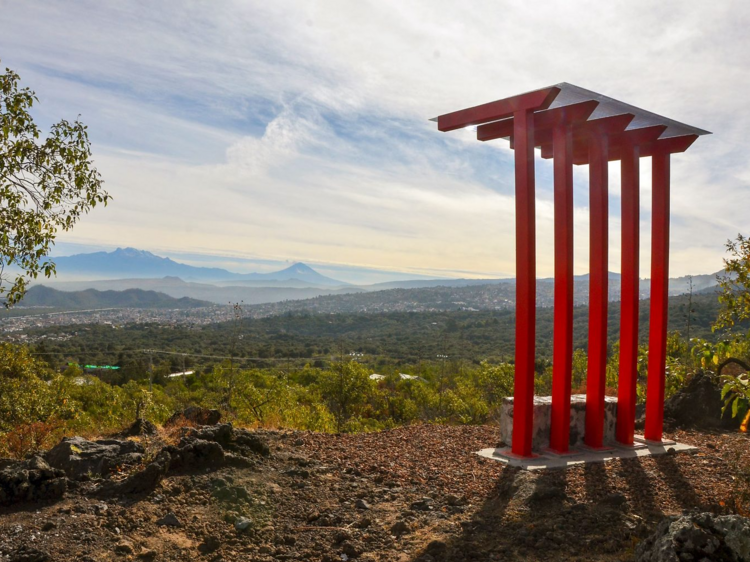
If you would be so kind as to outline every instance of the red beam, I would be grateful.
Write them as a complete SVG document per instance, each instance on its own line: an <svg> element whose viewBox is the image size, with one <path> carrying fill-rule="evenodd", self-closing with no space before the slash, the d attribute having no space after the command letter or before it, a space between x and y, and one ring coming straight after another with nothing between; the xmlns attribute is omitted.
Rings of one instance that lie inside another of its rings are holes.
<svg viewBox="0 0 750 562"><path fill-rule="evenodd" d="M573 177L572 150L572 132L565 122L561 119L553 130L554 162L554 223L555 245L554 319L553 372L550 432L550 449L560 454L567 453L569 448L571 387L573 340ZM577 115L578 119L586 119L594 109L595 105L584 115Z"/></svg>
<svg viewBox="0 0 750 562"><path fill-rule="evenodd" d="M653 142L643 145L640 153L642 157L647 156L653 156L658 153L665 153L672 154L685 152L697 139L699 135L684 135L684 136L665 138L667 139L659 139Z"/></svg>
<svg viewBox="0 0 750 562"><path fill-rule="evenodd" d="M593 110L590 101L551 110L541 111L535 114L535 147L541 147L541 158L549 159L553 157L552 140L552 128L555 122L555 111L559 115L560 110L568 109L568 116L586 116L573 125L573 139L574 165L589 164L589 139L591 134L597 134L610 136L622 134L634 118L634 114L624 114L591 120L583 120L588 118ZM481 142L503 138L509 138L513 149L513 118L502 120L477 127L477 137ZM649 136L656 132L649 129ZM572 117L569 122L573 122L576 117Z"/></svg>
<svg viewBox="0 0 750 562"><path fill-rule="evenodd" d="M515 156L516 248L516 338L515 361L514 412L512 444L512 453L523 458L532 456L534 381L535 371L536 269L535 210L534 141L534 111L517 111L514 117Z"/></svg>
<svg viewBox="0 0 750 562"><path fill-rule="evenodd" d="M608 147L607 136L600 134L592 134L590 140L590 166L589 171L590 205L590 270L588 351L585 429L584 441L590 448L603 448L605 413L605 400L607 353L608 268Z"/></svg>
<svg viewBox="0 0 750 562"><path fill-rule="evenodd" d="M663 150L654 153L652 160L652 240L650 306L649 345L646 414L644 437L649 440L661 442L663 433L665 373L668 312L669 240L669 220L670 160L669 152Z"/></svg>
<svg viewBox="0 0 750 562"><path fill-rule="evenodd" d="M480 141L486 141L510 137L513 135L513 119L511 118L479 126L477 129L477 139Z"/></svg>
<svg viewBox="0 0 750 562"><path fill-rule="evenodd" d="M666 130L666 126L659 125L637 129L628 130L619 135L614 135L610 140L610 153L609 155L610 161L622 160L628 156L629 146L635 146L639 147L639 157L641 153L640 149L657 141L660 135Z"/></svg>
<svg viewBox="0 0 750 562"><path fill-rule="evenodd" d="M619 134L623 133L635 117L633 114L622 114L588 121L578 127L580 135L597 133L598 134L611 135Z"/></svg>
<svg viewBox="0 0 750 562"><path fill-rule="evenodd" d="M622 114L609 117L587 121L577 126L574 133L574 165L589 164L591 155L590 143L593 136L601 136L608 138L624 133L627 127L635 117L633 114ZM609 140L607 140L607 150L605 153L609 162ZM544 146L542 150L544 153Z"/></svg>
<svg viewBox="0 0 750 562"><path fill-rule="evenodd" d="M560 92L558 87L550 87L473 107L439 116L438 121L438 129L443 132L457 129L472 125L476 125L506 118L518 113L542 109L546 109Z"/></svg>
<svg viewBox="0 0 750 562"><path fill-rule="evenodd" d="M536 146L539 146L539 141L536 137L542 130L550 130L558 124L563 123L572 123L584 121L591 115L599 104L599 102L593 100L536 112L534 117ZM485 141L508 137L513 134L513 118L502 120L477 127L477 140Z"/></svg>
<svg viewBox="0 0 750 562"><path fill-rule="evenodd" d="M621 146L621 187L622 229L621 306L620 345L616 438L621 444L633 445L637 389L638 320L639 308L639 150L637 145L625 142Z"/></svg>

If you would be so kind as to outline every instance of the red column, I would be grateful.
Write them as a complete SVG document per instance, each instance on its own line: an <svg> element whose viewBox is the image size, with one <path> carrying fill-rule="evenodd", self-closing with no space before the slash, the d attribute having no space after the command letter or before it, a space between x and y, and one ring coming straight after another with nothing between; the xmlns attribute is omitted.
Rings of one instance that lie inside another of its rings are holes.
<svg viewBox="0 0 750 562"><path fill-rule="evenodd" d="M652 235L649 348L646 413L644 437L649 440L662 441L664 407L666 348L668 312L669 243L670 185L670 154L665 151L656 151L652 158Z"/></svg>
<svg viewBox="0 0 750 562"><path fill-rule="evenodd" d="M621 287L621 316L617 422L616 433L617 442L632 446L634 435L637 377L639 291L639 148L630 143L624 142L622 148L621 170L622 244Z"/></svg>
<svg viewBox="0 0 750 562"><path fill-rule="evenodd" d="M516 339L515 362L514 413L512 444L512 453L519 456L528 457L532 455L535 341L536 283L534 139L534 111L522 110L514 114L515 197L516 207Z"/></svg>
<svg viewBox="0 0 750 562"><path fill-rule="evenodd" d="M571 385L573 341L573 187L572 140L571 133L565 123L555 125L553 132L554 182L554 226L555 244L554 319L553 371L550 437L550 449L558 453L566 453L569 449Z"/></svg>
<svg viewBox="0 0 750 562"><path fill-rule="evenodd" d="M588 353L585 442L590 447L599 448L603 446L607 352L608 269L608 140L605 134L595 133L591 136L589 147L590 225L590 272Z"/></svg>

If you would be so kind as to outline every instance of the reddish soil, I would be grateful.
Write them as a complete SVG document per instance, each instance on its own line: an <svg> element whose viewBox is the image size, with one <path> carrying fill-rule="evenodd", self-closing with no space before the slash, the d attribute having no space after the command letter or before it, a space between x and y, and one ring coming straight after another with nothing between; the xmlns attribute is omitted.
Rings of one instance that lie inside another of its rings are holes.
<svg viewBox="0 0 750 562"><path fill-rule="evenodd" d="M634 545L648 535L662 516L694 510L747 513L747 482L750 457L747 436L731 433L677 432L669 437L698 446L700 451L649 458L630 459L530 474L475 455L474 451L497 444L496 427L460 427L421 425L370 434L332 435L285 431L257 431L270 445L271 456L254 459L251 467L225 467L210 471L170 473L152 493L139 497L94 497L91 483L79 485L57 503L0 507L0 561L206 560L417 561L510 560L632 560ZM181 526L160 525L156 522L171 512ZM246 530L237 530L234 524L242 517L249 519Z"/></svg>

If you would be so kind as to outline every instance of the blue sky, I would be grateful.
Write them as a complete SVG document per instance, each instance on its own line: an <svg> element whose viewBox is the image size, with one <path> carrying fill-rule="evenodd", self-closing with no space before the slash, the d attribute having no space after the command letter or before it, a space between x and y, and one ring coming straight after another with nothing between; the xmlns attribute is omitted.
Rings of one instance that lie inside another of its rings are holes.
<svg viewBox="0 0 750 562"><path fill-rule="evenodd" d="M563 81L567 81L713 132L673 160L671 274L708 273L720 269L726 239L747 231L750 119L744 98L750 82L750 7L744 2L709 3L697 1L547 2L542 6L528 2L350 1L288 2L60 2L0 0L0 58L41 98L35 115L43 125L80 115L89 128L97 164L114 199L106 209L97 209L59 239L58 254L132 246L200 265L211 263L244 271L266 271L301 260L345 280L378 281L392 277L375 271L433 276L494 277L514 275L514 238L512 153L505 142L478 143L469 131L438 133L429 117ZM551 164L538 160L538 275L552 274ZM588 257L587 169L576 169L576 273L586 273ZM641 277L649 277L650 162L643 159ZM610 270L619 271L619 175L615 164L611 171Z"/></svg>

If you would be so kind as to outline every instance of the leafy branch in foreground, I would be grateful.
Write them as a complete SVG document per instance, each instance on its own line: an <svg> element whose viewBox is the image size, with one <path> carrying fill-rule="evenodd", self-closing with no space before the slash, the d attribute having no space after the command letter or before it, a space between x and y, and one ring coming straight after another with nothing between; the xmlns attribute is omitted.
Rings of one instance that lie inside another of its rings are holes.
<svg viewBox="0 0 750 562"><path fill-rule="evenodd" d="M730 328L741 322L750 318L750 239L738 233L737 240L727 240L726 247L730 257L724 259L725 267L725 273L719 276L718 280L721 291L719 298L722 308L713 329Z"/></svg>
<svg viewBox="0 0 750 562"><path fill-rule="evenodd" d="M40 142L40 128L34 123L30 111L37 98L34 92L27 88L19 88L19 75L7 68L0 76L0 224L4 225L0 233L0 295L4 295L4 306L10 307L20 301L24 294L29 280L37 277L40 272L49 277L55 273L55 264L47 257L58 232L70 230L79 219L99 203L107 204L110 197L104 189L102 180L93 163L86 125L77 120L71 123L64 119L53 125L47 138Z"/></svg>

